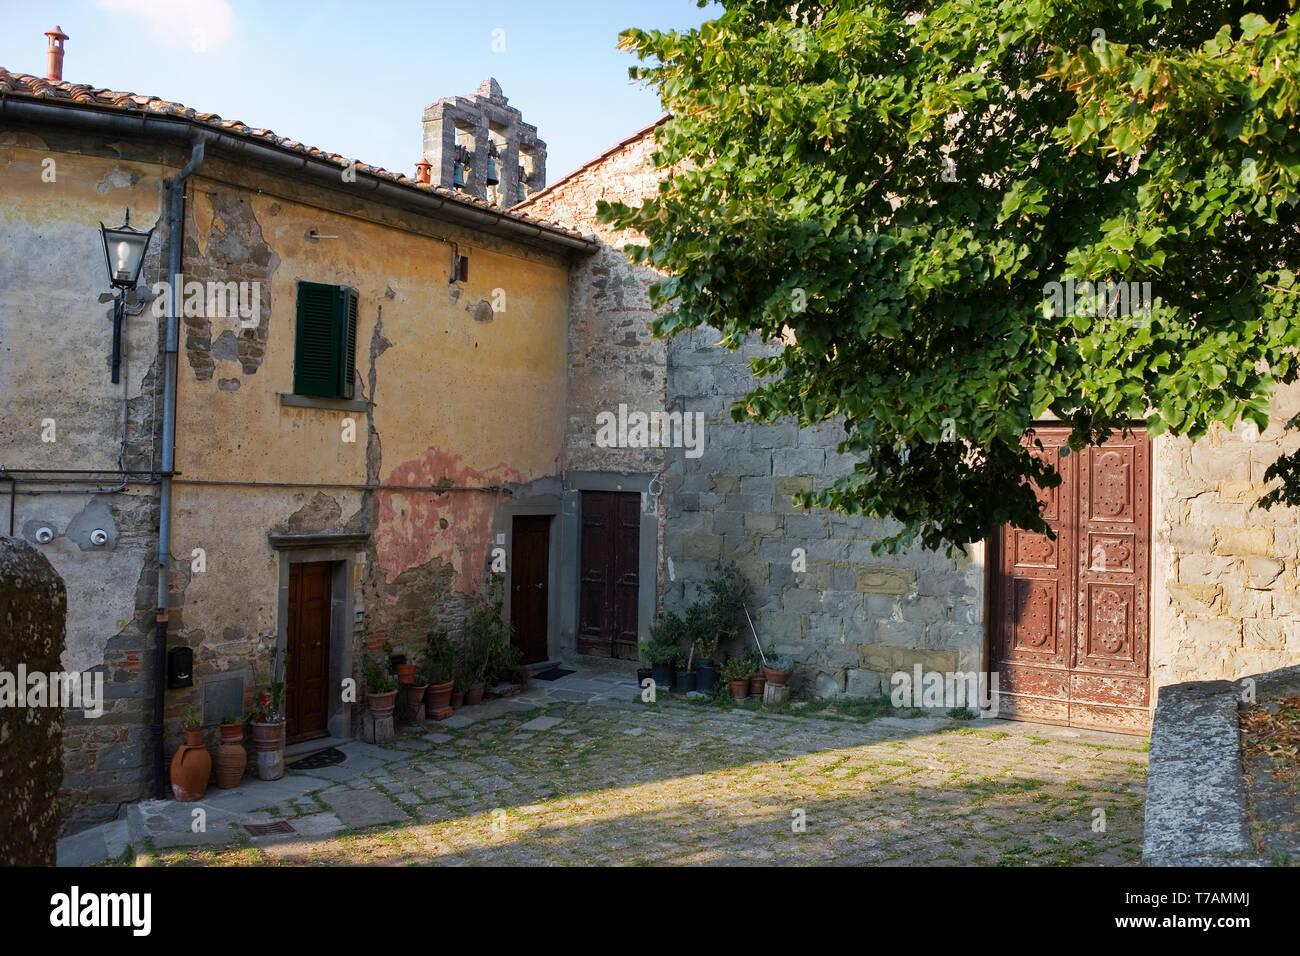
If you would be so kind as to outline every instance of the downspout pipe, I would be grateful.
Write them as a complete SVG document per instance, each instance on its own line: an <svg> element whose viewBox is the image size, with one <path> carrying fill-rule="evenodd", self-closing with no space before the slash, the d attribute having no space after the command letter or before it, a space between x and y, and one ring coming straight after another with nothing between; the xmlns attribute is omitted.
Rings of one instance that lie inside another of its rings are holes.
<svg viewBox="0 0 1300 956"><path fill-rule="evenodd" d="M159 799L167 799L164 748L164 726L171 542L172 477L174 469L179 323L178 310L181 297L176 294L176 284L182 271L186 182L204 160L207 137L196 133L188 163L169 181L170 201L168 220L168 286L170 291L165 336L161 482L157 567L156 636L154 678L155 684L152 730L154 758L155 796Z"/></svg>

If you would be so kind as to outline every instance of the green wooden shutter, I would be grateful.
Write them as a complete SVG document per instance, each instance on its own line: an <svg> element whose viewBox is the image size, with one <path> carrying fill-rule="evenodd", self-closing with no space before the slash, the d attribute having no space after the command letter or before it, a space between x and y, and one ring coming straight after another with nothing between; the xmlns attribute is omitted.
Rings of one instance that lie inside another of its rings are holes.
<svg viewBox="0 0 1300 956"><path fill-rule="evenodd" d="M331 285L301 281L298 285L294 375L294 390L296 394L329 397L337 397L339 393L340 371L340 356L339 287Z"/></svg>
<svg viewBox="0 0 1300 956"><path fill-rule="evenodd" d="M355 395L355 373L358 303L358 298L356 290L344 288L341 292L341 310L342 330L340 381L338 394L345 399L353 399Z"/></svg>

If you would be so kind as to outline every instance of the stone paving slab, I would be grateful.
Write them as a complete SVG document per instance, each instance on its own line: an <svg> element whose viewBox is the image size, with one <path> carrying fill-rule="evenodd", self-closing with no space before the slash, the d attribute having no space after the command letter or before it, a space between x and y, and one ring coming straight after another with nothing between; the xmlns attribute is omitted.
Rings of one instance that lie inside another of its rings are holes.
<svg viewBox="0 0 1300 956"><path fill-rule="evenodd" d="M547 731L563 723L563 719L561 718L546 716L536 718L521 725L519 729L525 731Z"/></svg>
<svg viewBox="0 0 1300 956"><path fill-rule="evenodd" d="M376 790L355 790L333 795L325 801L339 821L347 827L363 827L409 819L408 815L402 810L386 795Z"/></svg>

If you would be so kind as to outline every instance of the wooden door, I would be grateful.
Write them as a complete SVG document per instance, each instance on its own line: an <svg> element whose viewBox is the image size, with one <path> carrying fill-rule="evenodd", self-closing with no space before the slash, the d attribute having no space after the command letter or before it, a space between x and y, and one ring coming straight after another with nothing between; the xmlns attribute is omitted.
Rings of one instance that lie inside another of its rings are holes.
<svg viewBox="0 0 1300 956"><path fill-rule="evenodd" d="M510 618L513 629L513 643L520 649L525 663L535 663L546 659L548 655L547 637L549 604L548 589L550 516L515 516L512 523L511 602Z"/></svg>
<svg viewBox="0 0 1300 956"><path fill-rule="evenodd" d="M1039 491L1044 516L1058 539L1009 528L1000 533L996 547L993 648L999 674L1000 710L1002 716L1110 730L1144 732L1149 726L1148 622L1149 484L1149 441L1144 433L1116 437L1102 446L1061 458L1069 429L1040 427L1034 435L1044 446L1033 453L1056 467L1063 480L1057 488Z"/></svg>
<svg viewBox="0 0 1300 956"><path fill-rule="evenodd" d="M330 562L290 563L287 651L285 674L286 742L295 742L327 736L332 566Z"/></svg>
<svg viewBox="0 0 1300 956"><path fill-rule="evenodd" d="M580 579L578 649L580 653L633 660L639 656L637 642L638 626L640 495L636 493L608 492L583 492L581 502Z"/></svg>

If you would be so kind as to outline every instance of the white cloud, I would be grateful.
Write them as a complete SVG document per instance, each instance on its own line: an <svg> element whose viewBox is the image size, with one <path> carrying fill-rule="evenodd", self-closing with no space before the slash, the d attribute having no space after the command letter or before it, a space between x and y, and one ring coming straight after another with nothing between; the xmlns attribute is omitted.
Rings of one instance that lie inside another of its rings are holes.
<svg viewBox="0 0 1300 956"><path fill-rule="evenodd" d="M194 52L203 53L220 46L233 32L235 25L235 15L227 0L102 0L93 0L96 6L114 14L122 14L138 19L141 25L148 25L153 38L169 44L189 46Z"/></svg>

